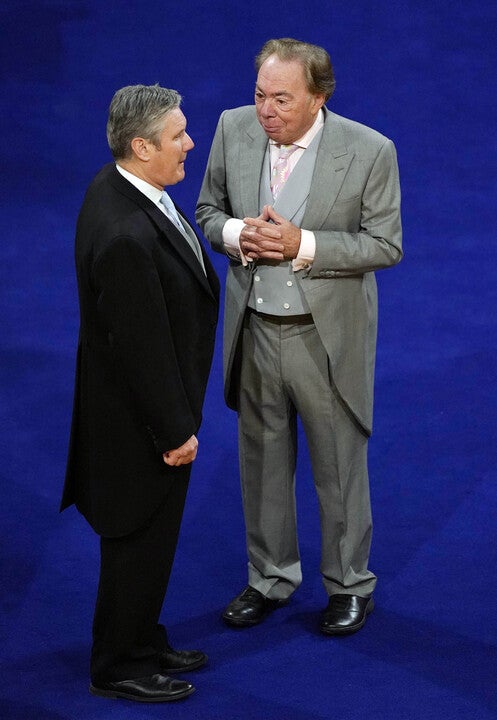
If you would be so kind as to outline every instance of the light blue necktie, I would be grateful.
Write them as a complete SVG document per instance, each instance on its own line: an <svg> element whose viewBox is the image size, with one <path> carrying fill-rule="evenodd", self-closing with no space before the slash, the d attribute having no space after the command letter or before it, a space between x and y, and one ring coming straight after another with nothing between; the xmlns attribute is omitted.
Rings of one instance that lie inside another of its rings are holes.
<svg viewBox="0 0 497 720"><path fill-rule="evenodd" d="M163 191L160 201L164 207L169 218L182 234L195 254L205 274L205 270L202 255L198 241L188 233L180 219L173 202L167 192Z"/></svg>
<svg viewBox="0 0 497 720"><path fill-rule="evenodd" d="M165 207L166 213L169 218L184 235L185 232L184 228L177 213L176 209L173 202L167 192L163 191L162 196L160 200L161 204Z"/></svg>

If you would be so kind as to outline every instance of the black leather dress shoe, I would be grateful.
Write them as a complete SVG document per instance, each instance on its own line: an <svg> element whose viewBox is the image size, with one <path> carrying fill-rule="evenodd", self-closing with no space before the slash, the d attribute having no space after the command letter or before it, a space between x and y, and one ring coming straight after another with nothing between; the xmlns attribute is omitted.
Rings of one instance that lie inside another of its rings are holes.
<svg viewBox="0 0 497 720"><path fill-rule="evenodd" d="M165 674L171 674L189 672L204 666L208 660L208 656L202 652L194 650L190 651L182 650L178 650L168 647L165 651L159 654L159 659L161 671Z"/></svg>
<svg viewBox="0 0 497 720"><path fill-rule="evenodd" d="M188 682L174 679L158 674L136 679L102 683L98 685L90 684L90 694L110 698L122 698L135 701L153 703L181 700L194 692L194 687Z"/></svg>
<svg viewBox="0 0 497 720"><path fill-rule="evenodd" d="M330 635L344 635L353 633L362 628L366 621L367 615L371 613L374 607L374 602L372 597L362 597L354 595L340 594L335 594L330 596L328 605L323 613L320 626L320 630L324 633Z"/></svg>
<svg viewBox="0 0 497 720"><path fill-rule="evenodd" d="M270 612L284 604L284 601L268 599L260 592L248 585L244 591L230 602L222 616L225 622L230 625L237 627L253 626L261 622L266 616Z"/></svg>

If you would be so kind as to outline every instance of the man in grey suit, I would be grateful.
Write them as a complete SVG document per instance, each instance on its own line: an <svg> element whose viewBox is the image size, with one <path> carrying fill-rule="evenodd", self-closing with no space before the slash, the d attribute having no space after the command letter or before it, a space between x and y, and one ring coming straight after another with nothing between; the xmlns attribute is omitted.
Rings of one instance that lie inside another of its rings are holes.
<svg viewBox="0 0 497 720"><path fill-rule="evenodd" d="M402 258L399 181L394 143L376 131L330 112L325 106L336 85L330 59L325 49L291 39L268 40L256 58L255 105L224 111L219 121L197 207L197 220L214 249L229 256L224 325L225 401L238 412L240 468L249 560L248 587L227 606L222 618L232 626L250 626L260 622L295 591L302 579L297 535L294 480L296 460L297 415L305 430L320 509L322 544L321 573L329 599L319 629L328 635L347 634L362 628L372 608L376 577L368 568L372 527L367 466L367 442L372 430L373 385L377 323L377 293L374 271L394 265Z"/></svg>

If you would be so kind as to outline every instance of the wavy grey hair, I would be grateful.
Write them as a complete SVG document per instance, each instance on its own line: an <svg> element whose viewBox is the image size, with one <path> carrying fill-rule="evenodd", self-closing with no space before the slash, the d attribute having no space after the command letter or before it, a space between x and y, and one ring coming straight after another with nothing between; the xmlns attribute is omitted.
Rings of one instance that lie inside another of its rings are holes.
<svg viewBox="0 0 497 720"><path fill-rule="evenodd" d="M176 90L164 88L157 84L152 86L138 85L126 86L116 92L110 104L107 126L107 137L109 146L113 156L116 160L129 158L132 154L131 141L136 137L141 137L153 143L156 147L160 147L160 137L164 124L165 116L172 110L180 106L182 98Z"/></svg>
<svg viewBox="0 0 497 720"><path fill-rule="evenodd" d="M336 83L333 69L329 55L325 49L319 46L308 43L291 38L269 39L257 55L255 61L256 70L259 71L262 64L273 54L283 61L298 61L302 65L308 91L313 94L324 94L326 102L333 94Z"/></svg>

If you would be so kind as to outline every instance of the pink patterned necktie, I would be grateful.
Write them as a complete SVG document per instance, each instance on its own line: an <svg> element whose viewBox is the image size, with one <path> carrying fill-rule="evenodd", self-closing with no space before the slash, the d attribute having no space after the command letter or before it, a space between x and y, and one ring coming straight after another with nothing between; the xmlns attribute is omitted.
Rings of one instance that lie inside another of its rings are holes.
<svg viewBox="0 0 497 720"><path fill-rule="evenodd" d="M270 185L274 200L282 189L290 173L289 160L291 155L297 150L299 146L294 144L288 145L282 145L284 144L278 146L279 150L279 155L275 163L272 172Z"/></svg>

